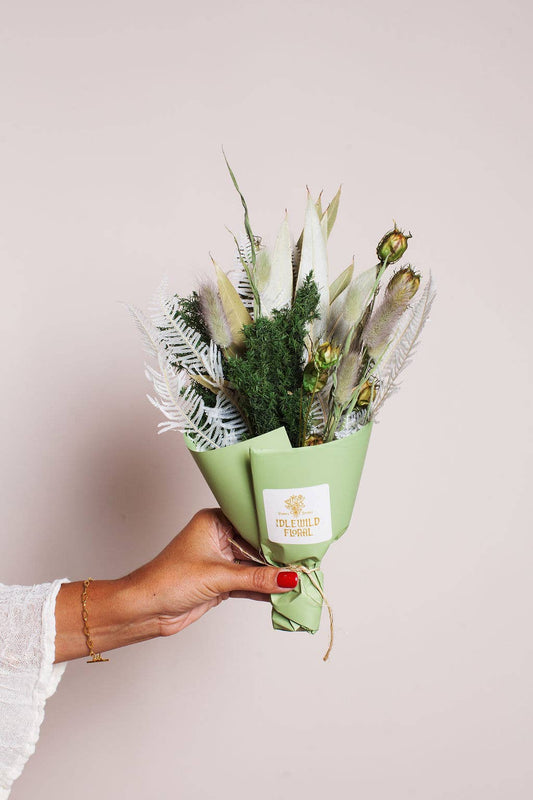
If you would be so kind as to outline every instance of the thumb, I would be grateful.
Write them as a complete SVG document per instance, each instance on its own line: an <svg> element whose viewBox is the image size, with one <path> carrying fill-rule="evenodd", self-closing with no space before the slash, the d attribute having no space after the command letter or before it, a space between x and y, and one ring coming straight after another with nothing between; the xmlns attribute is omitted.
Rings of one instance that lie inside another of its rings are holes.
<svg viewBox="0 0 533 800"><path fill-rule="evenodd" d="M283 593L292 590L297 586L299 577L297 572L293 571L264 566L248 566L233 564L228 564L220 575L219 586L221 592L227 592L240 591L265 594Z"/></svg>

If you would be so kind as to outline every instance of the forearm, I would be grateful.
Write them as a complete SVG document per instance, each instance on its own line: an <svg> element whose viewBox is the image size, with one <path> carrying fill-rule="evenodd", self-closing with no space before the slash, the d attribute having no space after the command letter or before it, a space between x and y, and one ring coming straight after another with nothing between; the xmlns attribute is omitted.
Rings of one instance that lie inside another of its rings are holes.
<svg viewBox="0 0 533 800"><path fill-rule="evenodd" d="M297 572L250 563L235 563L235 559L246 552L240 545L234 553L233 528L219 510L204 510L197 513L179 534L155 558L123 578L89 582L87 603L88 625L95 653L104 653L113 649L160 636L169 636L179 632L232 595L266 599L270 594L291 591L298 584ZM63 584L57 597L55 614L56 620L55 661L59 662L86 657L89 651L83 629L82 602L83 582Z"/></svg>
<svg viewBox="0 0 533 800"><path fill-rule="evenodd" d="M90 583L88 590L88 623L95 652L104 652L127 645L157 637L160 631L157 615L147 610L148 604L138 584L131 576L115 580L97 580ZM62 585L57 597L55 613L56 624L55 663L88 656L87 642L83 630L82 606L81 599L83 584L81 581Z"/></svg>

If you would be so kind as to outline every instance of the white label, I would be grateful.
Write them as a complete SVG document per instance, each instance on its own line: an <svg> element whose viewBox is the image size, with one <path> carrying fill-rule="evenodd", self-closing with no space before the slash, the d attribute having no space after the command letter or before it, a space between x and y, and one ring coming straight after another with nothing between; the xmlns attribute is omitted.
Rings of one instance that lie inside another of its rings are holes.
<svg viewBox="0 0 533 800"><path fill-rule="evenodd" d="M330 496L328 483L315 486L289 489L263 489L263 497L268 535L269 541L285 544L309 544L328 541L332 538Z"/></svg>

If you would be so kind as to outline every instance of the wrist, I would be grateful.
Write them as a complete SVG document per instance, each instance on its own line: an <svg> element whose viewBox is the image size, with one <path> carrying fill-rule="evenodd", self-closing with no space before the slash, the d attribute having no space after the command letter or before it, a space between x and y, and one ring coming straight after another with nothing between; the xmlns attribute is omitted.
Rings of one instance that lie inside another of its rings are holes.
<svg viewBox="0 0 533 800"><path fill-rule="evenodd" d="M88 626L95 651L103 653L109 650L153 638L159 635L158 619L148 610L141 584L136 581L134 574L117 580L96 580L91 582L88 588L87 608L88 616ZM56 603L56 662L70 660L88 655L87 641L83 631L81 596L83 588L82 581L63 585L59 592Z"/></svg>
<svg viewBox="0 0 533 800"><path fill-rule="evenodd" d="M159 629L157 616L150 607L148 595L141 580L136 572L112 581L96 581L96 592L98 601L98 592L102 593L101 600L100 619L97 623L96 636L100 635L102 640L117 641L115 645L97 645L102 650L128 645L147 640L159 636ZM111 599L110 609L106 609L108 595ZM89 622L92 632L93 628Z"/></svg>

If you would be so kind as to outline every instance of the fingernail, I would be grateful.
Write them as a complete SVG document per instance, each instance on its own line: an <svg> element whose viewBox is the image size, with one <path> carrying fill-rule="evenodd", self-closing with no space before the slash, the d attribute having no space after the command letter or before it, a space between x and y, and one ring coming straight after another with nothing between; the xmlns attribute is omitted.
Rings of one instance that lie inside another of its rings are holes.
<svg viewBox="0 0 533 800"><path fill-rule="evenodd" d="M293 589L297 586L298 582L298 576L297 572L291 571L284 571L277 574L277 583L279 587Z"/></svg>

